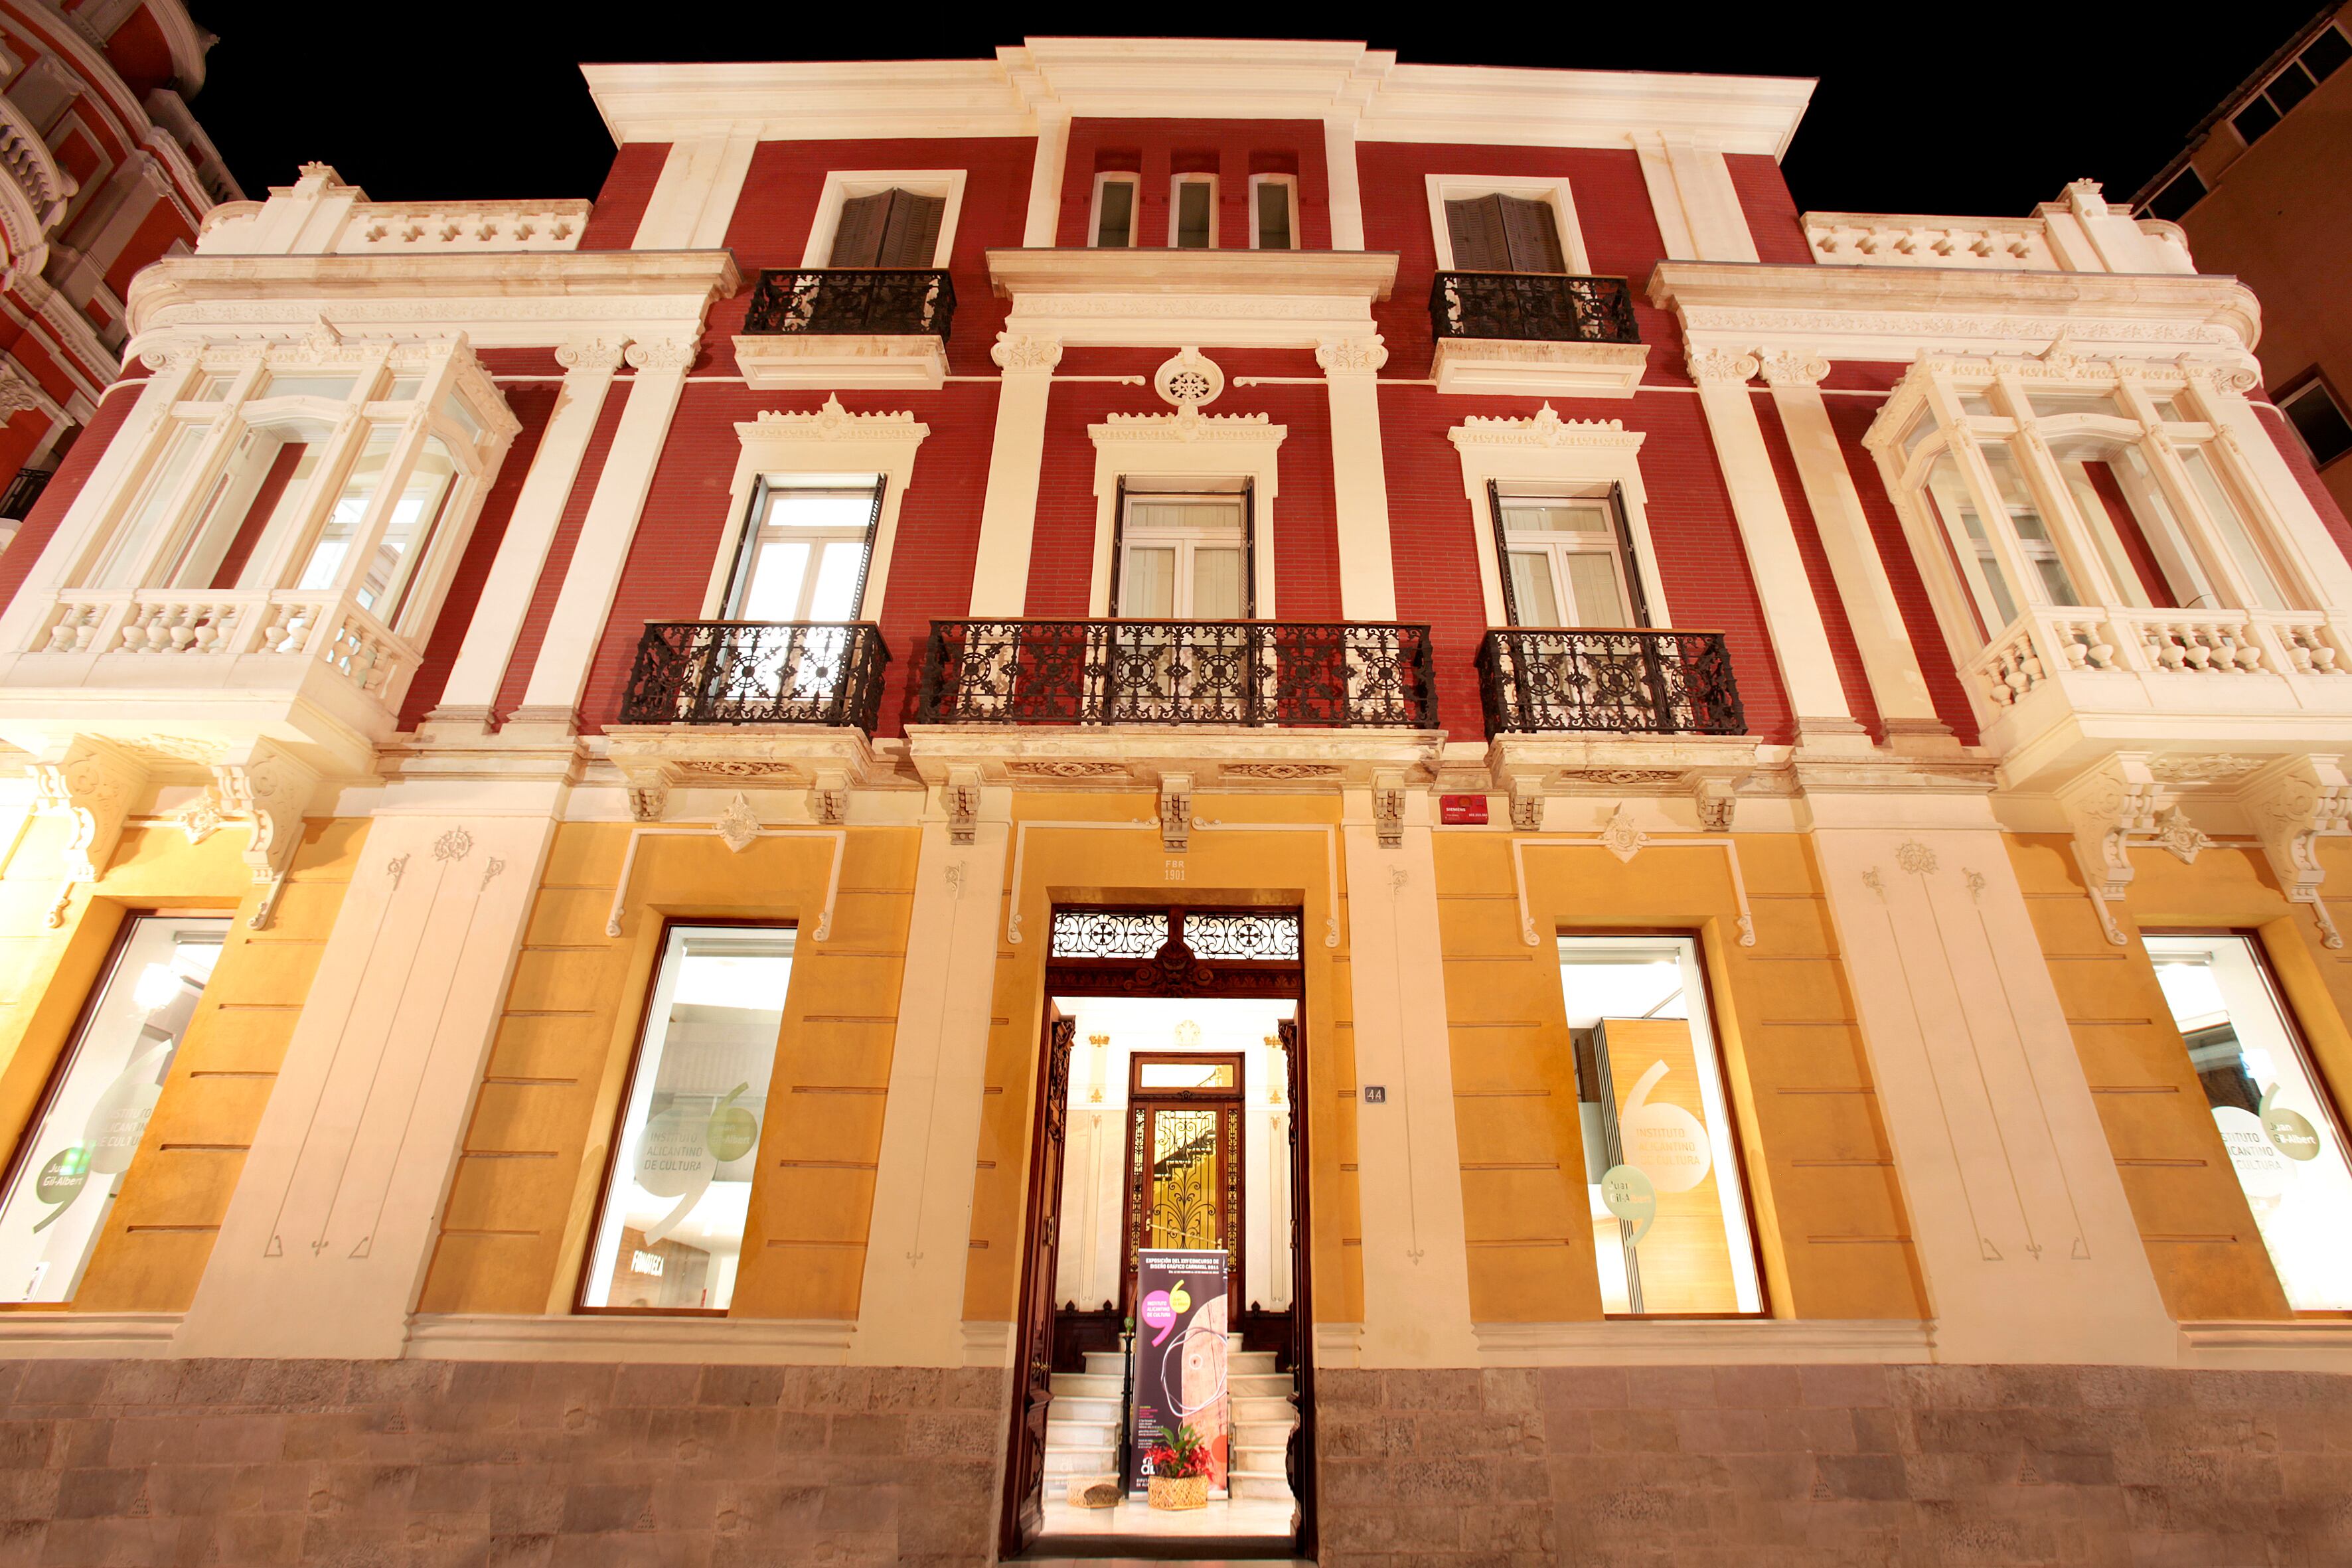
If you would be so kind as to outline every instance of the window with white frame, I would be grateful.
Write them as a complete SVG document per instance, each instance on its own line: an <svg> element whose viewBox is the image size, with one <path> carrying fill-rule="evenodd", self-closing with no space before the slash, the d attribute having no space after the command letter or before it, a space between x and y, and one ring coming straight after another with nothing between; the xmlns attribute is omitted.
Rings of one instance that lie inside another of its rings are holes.
<svg viewBox="0 0 2352 1568"><path fill-rule="evenodd" d="M1250 243L1255 249L1298 249L1299 235L1297 175L1267 174L1250 176Z"/></svg>
<svg viewBox="0 0 2352 1568"><path fill-rule="evenodd" d="M2242 458L2221 437L2213 386L2184 376L2088 374L2065 382L2007 374L1984 361L1923 364L1892 399L1871 439L1894 492L1908 497L1932 537L1924 552L1951 568L1979 645L2035 607L2275 612L2309 609L2318 592Z"/></svg>
<svg viewBox="0 0 2352 1568"><path fill-rule="evenodd" d="M885 170L881 171L833 171L826 175L801 265L805 268L935 269L948 266L967 176L963 170Z"/></svg>
<svg viewBox="0 0 2352 1568"><path fill-rule="evenodd" d="M1526 493L1495 486L1490 492L1505 578L1506 607L1514 626L1536 627L1628 627L1643 624L1637 575L1629 558L1628 540L1622 511L1613 491L1590 495Z"/></svg>
<svg viewBox="0 0 2352 1568"><path fill-rule="evenodd" d="M1124 618L1197 620L1246 619L1253 614L1249 497L1245 489L1219 493L1154 493L1135 490L1124 494L1112 597L1112 615Z"/></svg>
<svg viewBox="0 0 2352 1568"><path fill-rule="evenodd" d="M1179 248L1212 248L1217 244L1217 186L1215 175L1203 174L1179 174L1171 179L1168 246Z"/></svg>
<svg viewBox="0 0 2352 1568"><path fill-rule="evenodd" d="M852 481L759 486L755 491L751 524L745 529L726 607L728 620L777 623L845 623L858 619L876 527L882 506L883 480L877 475Z"/></svg>
<svg viewBox="0 0 2352 1568"><path fill-rule="evenodd" d="M1590 269L1570 188L1565 179L1517 179L1430 174L1427 190L1439 271L1588 274Z"/></svg>
<svg viewBox="0 0 2352 1568"><path fill-rule="evenodd" d="M1090 246L1097 247L1130 247L1135 245L1139 177L1132 173L1109 172L1097 174L1088 231Z"/></svg>

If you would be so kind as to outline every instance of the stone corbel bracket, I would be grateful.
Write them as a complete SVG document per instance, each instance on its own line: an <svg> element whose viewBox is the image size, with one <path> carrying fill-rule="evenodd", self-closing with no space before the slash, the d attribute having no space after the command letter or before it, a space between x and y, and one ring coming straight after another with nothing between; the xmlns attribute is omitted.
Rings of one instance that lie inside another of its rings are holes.
<svg viewBox="0 0 2352 1568"><path fill-rule="evenodd" d="M1406 790L1406 780L1402 773L1384 773L1376 776L1371 790L1371 801L1378 841L1381 848L1402 848Z"/></svg>
<svg viewBox="0 0 2352 1568"><path fill-rule="evenodd" d="M243 818L251 824L250 838L243 856L256 884L267 889L247 924L253 930L268 930L303 835L303 821L320 783L320 773L288 751L268 740L256 740L241 758L215 764L215 792L224 816Z"/></svg>
<svg viewBox="0 0 2352 1568"><path fill-rule="evenodd" d="M2157 844L2188 864L2211 841L2190 823L2174 794L2153 776L2146 753L2116 753L2076 777L2057 793L2073 835L2072 849L2107 942L2123 946L2127 941L2111 909L2125 900L2135 874L2129 852L2134 838Z"/></svg>
<svg viewBox="0 0 2352 1568"><path fill-rule="evenodd" d="M659 822L664 816L671 790L677 779L677 770L672 763L632 756L625 760L614 759L623 776L631 818L641 823Z"/></svg>
<svg viewBox="0 0 2352 1568"><path fill-rule="evenodd" d="M982 798L982 785L978 770L968 768L950 769L949 779L940 788L940 803L946 816L950 845L968 846L974 844Z"/></svg>
<svg viewBox="0 0 2352 1568"><path fill-rule="evenodd" d="M1192 779L1189 774L1169 773L1161 774L1159 805L1159 814L1163 850L1169 853L1183 853L1189 848L1189 835L1192 823Z"/></svg>
<svg viewBox="0 0 2352 1568"><path fill-rule="evenodd" d="M2325 873L2317 855L2317 839L2352 831L2352 787L2335 755L2301 755L2280 760L2250 780L2239 792L2264 854L2287 900L2310 906L2326 948L2341 949L2345 942L2318 893Z"/></svg>
<svg viewBox="0 0 2352 1568"><path fill-rule="evenodd" d="M60 885L46 921L50 929L60 927L74 886L97 882L110 862L127 819L149 784L147 769L132 755L100 739L78 735L39 756L33 764L39 810L68 816L73 828L60 853Z"/></svg>

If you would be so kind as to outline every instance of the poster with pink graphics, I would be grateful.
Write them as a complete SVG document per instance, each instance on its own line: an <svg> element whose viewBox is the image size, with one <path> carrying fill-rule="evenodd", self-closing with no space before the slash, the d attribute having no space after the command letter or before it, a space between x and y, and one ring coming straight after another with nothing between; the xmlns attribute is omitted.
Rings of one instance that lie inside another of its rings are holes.
<svg viewBox="0 0 2352 1568"><path fill-rule="evenodd" d="M1146 1490L1151 1450L1168 1443L1179 1426L1188 1425L1208 1454L1211 1495L1226 1493L1231 1422L1227 1376L1228 1258L1223 1250L1138 1250L1138 1320L1133 1342L1133 1399L1129 1489L1139 1494Z"/></svg>

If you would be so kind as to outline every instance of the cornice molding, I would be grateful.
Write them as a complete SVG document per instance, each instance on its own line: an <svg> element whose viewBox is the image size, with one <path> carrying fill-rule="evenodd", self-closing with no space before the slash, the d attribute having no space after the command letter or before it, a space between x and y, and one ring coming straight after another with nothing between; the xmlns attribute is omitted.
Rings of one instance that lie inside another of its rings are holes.
<svg viewBox="0 0 2352 1568"><path fill-rule="evenodd" d="M1469 416L1447 434L1457 449L1477 447L1603 447L1634 451L1642 446L1645 432L1625 430L1621 420L1563 420L1547 401L1531 418Z"/></svg>
<svg viewBox="0 0 2352 1568"><path fill-rule="evenodd" d="M856 414L847 411L835 395L830 395L818 410L804 412L761 410L753 421L738 423L734 428L746 449L776 443L869 441L919 443L929 436L929 426L917 420L910 411Z"/></svg>

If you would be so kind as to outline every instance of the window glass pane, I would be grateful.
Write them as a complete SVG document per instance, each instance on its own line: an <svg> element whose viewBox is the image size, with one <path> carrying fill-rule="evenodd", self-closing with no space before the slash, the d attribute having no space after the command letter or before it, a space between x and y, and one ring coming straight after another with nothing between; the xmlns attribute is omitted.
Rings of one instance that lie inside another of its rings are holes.
<svg viewBox="0 0 2352 1568"><path fill-rule="evenodd" d="M205 402L219 401L225 395L231 377L218 374L205 374L188 395L187 401Z"/></svg>
<svg viewBox="0 0 2352 1568"><path fill-rule="evenodd" d="M1237 550L1203 548L1192 551L1193 593L1189 615L1197 619L1239 619L1244 616L1243 552Z"/></svg>
<svg viewBox="0 0 2352 1568"><path fill-rule="evenodd" d="M1144 1062L1136 1063L1139 1087L1147 1089L1223 1088L1236 1088L1235 1067L1232 1061L1201 1062Z"/></svg>
<svg viewBox="0 0 2352 1568"><path fill-rule="evenodd" d="M1969 554L1975 559L1992 604L1978 607L1994 630L2008 624L2017 616L2014 597L1966 488L1962 484L1955 458L1948 451L1939 454L1929 467L1922 490L1946 525L1948 539L1955 522Z"/></svg>
<svg viewBox="0 0 2352 1568"><path fill-rule="evenodd" d="M2232 123L2243 141L2251 144L2276 124L2282 116L2263 97L2256 96L2233 119Z"/></svg>
<svg viewBox="0 0 2352 1568"><path fill-rule="evenodd" d="M359 597L362 605L375 610L386 623L396 623L408 596L408 590L437 530L457 476L457 465L439 437L427 437L391 514Z"/></svg>
<svg viewBox="0 0 2352 1568"><path fill-rule="evenodd" d="M2258 603L2253 607L2273 610L2286 608L2278 584L2247 528L2244 520L2221 483L2205 450L2199 447L2180 447L2180 455L2194 488L2240 572L2245 576Z"/></svg>
<svg viewBox="0 0 2352 1568"><path fill-rule="evenodd" d="M1264 180L1256 187L1259 247L1270 249L1287 249L1293 247L1289 203L1290 188L1285 182Z"/></svg>
<svg viewBox="0 0 2352 1568"><path fill-rule="evenodd" d="M2000 410L1995 409L1984 390L1961 391L1958 395L1958 402L1962 414L1972 416L1999 416Z"/></svg>
<svg viewBox="0 0 2352 1568"><path fill-rule="evenodd" d="M1210 247L1214 185L1206 181L1183 181L1177 185L1178 199L1175 218L1175 243L1179 247L1203 248Z"/></svg>
<svg viewBox="0 0 2352 1568"><path fill-rule="evenodd" d="M1612 1314L1749 1313L1762 1309L1746 1203L1696 942L1688 937L1561 937L1559 952L1568 1025L1574 1047L1586 1180L1604 1309Z"/></svg>
<svg viewBox="0 0 2352 1568"><path fill-rule="evenodd" d="M2281 404L2316 463L2324 465L2352 450L2352 424L2324 383L2313 381Z"/></svg>
<svg viewBox="0 0 2352 1568"><path fill-rule="evenodd" d="M761 543L754 554L751 581L745 593L739 618L751 621L790 621L797 619L802 591L807 574L813 545L807 541L784 539Z"/></svg>
<svg viewBox="0 0 2352 1568"><path fill-rule="evenodd" d="M355 375L297 375L271 374L258 395L265 398L293 396L317 397L338 402L348 400L355 384ZM406 395L413 395L416 383L412 379L404 384L410 390Z"/></svg>
<svg viewBox="0 0 2352 1568"><path fill-rule="evenodd" d="M1197 499L1164 500L1130 499L1129 519L1130 529L1178 531L1206 536L1239 536L1243 526L1243 505L1237 497L1204 497Z"/></svg>
<svg viewBox="0 0 2352 1568"><path fill-rule="evenodd" d="M414 400L419 394L422 387L422 379L415 376L402 376L394 379L383 395L386 400L396 401Z"/></svg>
<svg viewBox="0 0 2352 1568"><path fill-rule="evenodd" d="M2265 94L2282 114L2293 109L2310 94L2315 85L2297 63L2290 62L2266 88Z"/></svg>
<svg viewBox="0 0 2352 1568"><path fill-rule="evenodd" d="M457 392L452 391L443 398L439 405L439 412L466 433L469 440L478 439L481 434L482 426L470 406Z"/></svg>
<svg viewBox="0 0 2352 1568"><path fill-rule="evenodd" d="M2290 1305L2299 1311L2352 1310L2352 1194L2343 1135L2249 938L2239 936L2147 936L2144 940L2170 1009Z"/></svg>
<svg viewBox="0 0 2352 1568"><path fill-rule="evenodd" d="M1549 564L1549 552L1513 551L1507 556L1513 599L1520 625L1541 627L1563 626Z"/></svg>
<svg viewBox="0 0 2352 1568"><path fill-rule="evenodd" d="M584 1305L625 1309L725 1309L730 1302L790 978L795 935L790 928L679 926L668 931L617 1141L618 1147L583 1293Z"/></svg>
<svg viewBox="0 0 2352 1568"><path fill-rule="evenodd" d="M229 921L226 917L134 916L57 1079L57 1090L23 1147L0 1216L0 1300L55 1302L71 1299L160 1095L160 1088L221 950Z"/></svg>
<svg viewBox="0 0 2352 1568"><path fill-rule="evenodd" d="M2148 596L2137 567L2123 543L2123 529L2131 525L2131 520L2113 517L2084 462L2071 460L2061 463L2061 469L2079 513L2083 516L2111 578L2127 606L2147 607Z"/></svg>
<svg viewBox="0 0 2352 1568"><path fill-rule="evenodd" d="M845 622L855 617L857 608L856 602L863 550L862 545L835 541L823 547L806 619L816 622Z"/></svg>
<svg viewBox="0 0 2352 1568"><path fill-rule="evenodd" d="M381 422L375 424L312 548L297 584L299 590L321 591L334 587L369 502L382 480L383 468L397 437L397 426Z"/></svg>
<svg viewBox="0 0 2352 1568"><path fill-rule="evenodd" d="M816 528L854 531L862 535L873 517L874 497L871 488L850 490L798 490L782 488L772 491L764 525L771 530Z"/></svg>
<svg viewBox="0 0 2352 1568"><path fill-rule="evenodd" d="M1502 504L1505 525L1509 531L1536 531L1614 537L1614 520L1608 504L1599 500L1534 500L1507 498Z"/></svg>
<svg viewBox="0 0 2352 1568"><path fill-rule="evenodd" d="M1614 554L1591 551L1565 551L1560 554L1575 607L1575 624L1589 626L1622 626L1629 622Z"/></svg>
<svg viewBox="0 0 2352 1568"><path fill-rule="evenodd" d="M81 586L99 588L128 587L138 559L162 523L210 427L209 420L186 422L171 437L162 457L128 518L118 526L111 540Z"/></svg>
<svg viewBox="0 0 2352 1568"><path fill-rule="evenodd" d="M1132 618L1166 618L1173 616L1174 549L1129 547L1121 575L1118 605L1113 608L1116 615Z"/></svg>
<svg viewBox="0 0 2352 1568"><path fill-rule="evenodd" d="M2011 526L2037 574L2046 598L2057 605L2076 605L2080 602L2034 500L2006 446L1988 443L1983 448L1984 457L2011 520Z"/></svg>
<svg viewBox="0 0 2352 1568"><path fill-rule="evenodd" d="M2191 421L2193 416L2186 410L2176 395L2158 395L2151 399L2156 412L2160 420L2170 423L2184 423Z"/></svg>
<svg viewBox="0 0 2352 1568"><path fill-rule="evenodd" d="M2125 415L2112 394L2061 393L2035 391L2029 394L2029 405L2035 416L2044 417L2085 414L2121 418Z"/></svg>
<svg viewBox="0 0 2352 1568"><path fill-rule="evenodd" d="M2352 59L2352 43L2337 26L2330 26L2322 30L2305 49L2299 59L2315 79L2324 81L2348 59Z"/></svg>
<svg viewBox="0 0 2352 1568"><path fill-rule="evenodd" d="M1105 181L1100 189L1099 214L1096 243L1099 247L1118 247L1131 245L1134 188L1131 180Z"/></svg>
<svg viewBox="0 0 2352 1568"><path fill-rule="evenodd" d="M1906 460L1922 442L1936 432L1938 427L1933 412L1924 405L1915 416L1906 430L1902 442L1902 447Z"/></svg>
<svg viewBox="0 0 2352 1568"><path fill-rule="evenodd" d="M292 469L253 547L240 567L236 587L240 590L258 590L275 586L266 579L286 533L296 526L306 494L323 449L323 442L303 443Z"/></svg>

